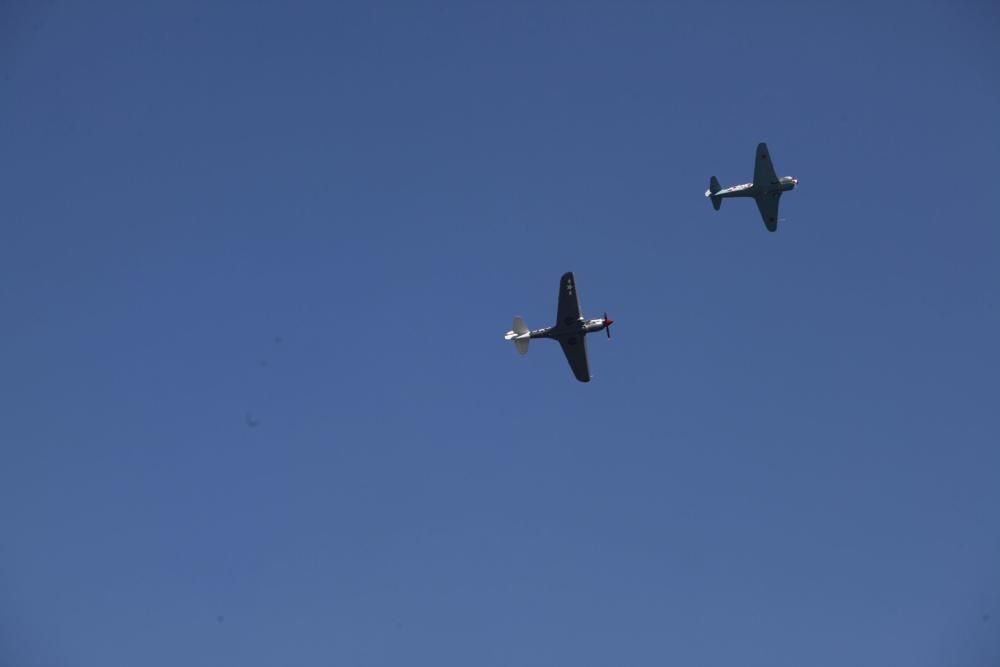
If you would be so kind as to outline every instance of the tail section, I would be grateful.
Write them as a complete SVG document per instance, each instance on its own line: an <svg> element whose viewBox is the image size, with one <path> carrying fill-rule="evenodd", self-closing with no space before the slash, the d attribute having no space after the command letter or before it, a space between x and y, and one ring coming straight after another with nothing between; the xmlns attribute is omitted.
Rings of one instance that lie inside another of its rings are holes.
<svg viewBox="0 0 1000 667"><path fill-rule="evenodd" d="M512 330L505 334L505 340L512 340L515 344L517 351L522 355L527 353L530 340L530 331L522 317L514 317L513 320Z"/></svg>
<svg viewBox="0 0 1000 667"><path fill-rule="evenodd" d="M705 196L710 198L713 206L715 210L719 210L722 202L722 197L716 196L716 193L722 189L719 182L715 176L712 176L710 180L709 189L705 192Z"/></svg>

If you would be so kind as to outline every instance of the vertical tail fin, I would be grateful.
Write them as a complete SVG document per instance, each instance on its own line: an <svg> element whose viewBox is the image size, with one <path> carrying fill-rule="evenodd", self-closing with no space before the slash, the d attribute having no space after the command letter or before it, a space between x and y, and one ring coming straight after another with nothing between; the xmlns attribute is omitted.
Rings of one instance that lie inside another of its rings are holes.
<svg viewBox="0 0 1000 667"><path fill-rule="evenodd" d="M715 210L719 210L723 199L715 194L721 190L720 184L715 176L712 176L710 180L709 189L705 192L706 197L709 197Z"/></svg>

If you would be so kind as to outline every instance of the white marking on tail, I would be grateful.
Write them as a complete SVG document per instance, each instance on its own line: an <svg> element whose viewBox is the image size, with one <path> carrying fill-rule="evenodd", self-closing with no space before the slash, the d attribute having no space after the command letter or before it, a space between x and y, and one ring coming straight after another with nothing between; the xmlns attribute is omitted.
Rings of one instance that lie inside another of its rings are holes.
<svg viewBox="0 0 1000 667"><path fill-rule="evenodd" d="M528 350L528 346L530 339L530 331L522 317L514 316L513 321L512 330L505 333L505 340L512 340L515 344L516 348L520 354L526 354Z"/></svg>

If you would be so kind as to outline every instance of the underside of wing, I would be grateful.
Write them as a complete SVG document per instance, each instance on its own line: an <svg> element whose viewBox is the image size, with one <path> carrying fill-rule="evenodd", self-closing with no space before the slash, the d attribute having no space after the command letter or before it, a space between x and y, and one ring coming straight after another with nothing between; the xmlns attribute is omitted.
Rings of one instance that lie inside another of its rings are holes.
<svg viewBox="0 0 1000 667"><path fill-rule="evenodd" d="M581 318L581 312L576 287L575 279L572 272L567 272L561 276L556 327L568 326Z"/></svg>
<svg viewBox="0 0 1000 667"><path fill-rule="evenodd" d="M780 192L756 197L755 199L764 223L767 228L770 232L776 231L777 227Z"/></svg>
<svg viewBox="0 0 1000 667"><path fill-rule="evenodd" d="M580 382L589 382L590 378L585 339L585 335L581 335L570 337L559 341L564 353L575 376Z"/></svg>
<svg viewBox="0 0 1000 667"><path fill-rule="evenodd" d="M765 189L778 183L778 179L776 175L766 143L760 143L757 148L755 162L753 184L759 189Z"/></svg>

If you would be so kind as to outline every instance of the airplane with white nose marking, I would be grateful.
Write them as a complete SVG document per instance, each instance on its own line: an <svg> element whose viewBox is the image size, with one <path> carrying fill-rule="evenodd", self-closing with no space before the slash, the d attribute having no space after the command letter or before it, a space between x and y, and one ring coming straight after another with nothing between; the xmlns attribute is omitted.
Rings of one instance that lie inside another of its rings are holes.
<svg viewBox="0 0 1000 667"><path fill-rule="evenodd" d="M610 326L613 322L605 313L603 318L587 319L582 318L573 272L567 272L561 276L556 325L536 330L529 330L522 318L518 316L513 318L513 328L505 334L505 340L513 341L519 353L526 355L530 338L550 338L559 342L575 376L580 382L589 382L591 378L589 371L585 338L586 334L605 330L610 339Z"/></svg>
<svg viewBox="0 0 1000 667"><path fill-rule="evenodd" d="M777 230L779 200L782 193L793 189L799 181L791 176L777 177L766 144L761 142L757 147L753 182L721 189L719 182L715 176L711 176L709 189L705 192L705 196L710 198L715 211L721 207L722 199L732 197L754 197L765 225L769 231L773 232Z"/></svg>

